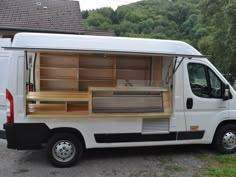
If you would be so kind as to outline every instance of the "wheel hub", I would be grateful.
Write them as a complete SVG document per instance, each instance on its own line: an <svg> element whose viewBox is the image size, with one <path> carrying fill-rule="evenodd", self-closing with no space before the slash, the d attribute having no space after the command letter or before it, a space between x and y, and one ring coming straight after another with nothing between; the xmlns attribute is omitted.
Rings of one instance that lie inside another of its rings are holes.
<svg viewBox="0 0 236 177"><path fill-rule="evenodd" d="M223 140L223 144L225 148L226 149L230 150L235 148L236 146L236 132L232 131L228 132L224 135Z"/></svg>
<svg viewBox="0 0 236 177"><path fill-rule="evenodd" d="M67 140L62 140L58 142L53 146L52 153L55 159L61 162L67 162L69 161L74 157L76 149L75 150L75 145L69 141Z"/></svg>

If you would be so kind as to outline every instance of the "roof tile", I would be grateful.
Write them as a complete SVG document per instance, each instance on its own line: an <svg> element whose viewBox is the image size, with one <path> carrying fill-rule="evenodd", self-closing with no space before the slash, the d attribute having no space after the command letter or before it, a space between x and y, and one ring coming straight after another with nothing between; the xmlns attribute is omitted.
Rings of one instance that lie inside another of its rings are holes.
<svg viewBox="0 0 236 177"><path fill-rule="evenodd" d="M0 30L21 30L47 32L72 33L77 34L84 33L84 28L79 3L78 1L58 0L0 0Z"/></svg>

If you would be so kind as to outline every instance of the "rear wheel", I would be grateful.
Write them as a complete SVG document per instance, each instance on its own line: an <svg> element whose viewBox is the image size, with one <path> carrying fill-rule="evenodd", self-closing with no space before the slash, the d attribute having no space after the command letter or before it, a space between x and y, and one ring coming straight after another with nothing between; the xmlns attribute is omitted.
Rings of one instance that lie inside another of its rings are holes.
<svg viewBox="0 0 236 177"><path fill-rule="evenodd" d="M83 147L82 143L79 138L78 139L75 135L67 133L59 133L54 135L50 138L50 139L47 145L47 155L49 160L54 166L63 168L64 167L68 167L72 166L77 163L77 161L81 158L83 151Z"/></svg>
<svg viewBox="0 0 236 177"><path fill-rule="evenodd" d="M231 153L236 152L236 125L229 124L221 127L217 130L214 141L214 144L217 150L222 153Z"/></svg>

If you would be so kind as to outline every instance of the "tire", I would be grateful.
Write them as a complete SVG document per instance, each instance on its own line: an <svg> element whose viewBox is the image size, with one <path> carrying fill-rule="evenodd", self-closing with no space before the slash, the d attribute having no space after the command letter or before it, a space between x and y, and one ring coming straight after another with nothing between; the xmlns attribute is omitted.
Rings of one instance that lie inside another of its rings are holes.
<svg viewBox="0 0 236 177"><path fill-rule="evenodd" d="M47 146L46 150L48 159L51 163L53 165L61 168L70 167L76 164L81 157L84 149L81 141L79 138L72 134L66 133L57 133L50 138L47 144Z"/></svg>
<svg viewBox="0 0 236 177"><path fill-rule="evenodd" d="M214 145L215 147L220 153L227 154L231 153L236 152L236 125L230 124L226 124L228 125L224 125L218 129L215 135L214 141Z"/></svg>

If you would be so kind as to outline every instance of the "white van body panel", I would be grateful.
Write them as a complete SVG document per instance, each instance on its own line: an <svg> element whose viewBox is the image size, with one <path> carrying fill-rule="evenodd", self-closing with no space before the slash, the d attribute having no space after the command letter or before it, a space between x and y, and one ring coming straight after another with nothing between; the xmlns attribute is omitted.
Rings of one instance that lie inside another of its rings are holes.
<svg viewBox="0 0 236 177"><path fill-rule="evenodd" d="M3 130L3 125L6 121L6 91L8 75L8 65L10 54L11 53L2 50L1 52L0 50L0 130Z"/></svg>
<svg viewBox="0 0 236 177"><path fill-rule="evenodd" d="M3 130L3 125L6 121L6 94L5 96L6 91L8 75L8 64L10 57L11 52L10 51L6 51L1 47L10 47L11 45L11 39L5 38L0 38L0 130Z"/></svg>
<svg viewBox="0 0 236 177"><path fill-rule="evenodd" d="M207 60L204 60L192 59L190 60L186 60L183 62L184 74L183 78L184 82L184 99L187 100L187 98L192 97L193 99L194 104L193 109L189 110L188 111L185 107L185 115L186 121L187 131L190 130L191 125L192 126L199 126L199 129L201 129L205 130L204 140L209 143L212 142L216 129L219 124L225 120L235 120L235 118L231 117L230 114L230 110L235 109L235 106L230 108L230 104L234 99L230 99L225 101L221 98L216 99L214 98L202 98L197 96L192 93L190 86L187 67L188 63L193 63L202 64L210 68L217 76L219 78L225 83L229 83L227 81L217 69ZM235 93L234 89L230 86L230 90L232 95L235 99Z"/></svg>
<svg viewBox="0 0 236 177"><path fill-rule="evenodd" d="M202 55L197 50L188 44L184 42L172 40L145 39L137 38L119 37L97 36L84 35L52 34L22 33L18 33L20 34L16 34L13 42L12 47L19 48L24 48L39 49L37 48L46 49L51 49L60 50L64 49L67 50L102 51L125 52L138 53L161 53L193 55Z"/></svg>

